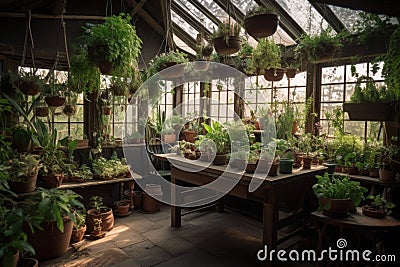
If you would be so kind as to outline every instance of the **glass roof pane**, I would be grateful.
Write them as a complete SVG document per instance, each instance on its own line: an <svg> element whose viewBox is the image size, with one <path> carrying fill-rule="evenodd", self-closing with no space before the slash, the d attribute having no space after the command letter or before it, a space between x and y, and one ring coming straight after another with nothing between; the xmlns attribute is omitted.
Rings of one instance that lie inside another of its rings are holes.
<svg viewBox="0 0 400 267"><path fill-rule="evenodd" d="M187 22L172 10L171 9L171 13L172 21L174 22L178 25L185 31L190 35L194 37L194 40L199 32L195 29Z"/></svg>
<svg viewBox="0 0 400 267"><path fill-rule="evenodd" d="M246 14L248 10L252 9L254 7L259 6L254 2L256 1L242 0L231 0L232 3L244 14Z"/></svg>
<svg viewBox="0 0 400 267"><path fill-rule="evenodd" d="M174 34L173 36L173 40L176 45L183 50L193 55L196 55L196 51L195 51L183 41L178 37Z"/></svg>
<svg viewBox="0 0 400 267"><path fill-rule="evenodd" d="M213 28L217 28L217 25L216 25L205 15L192 4L187 0L176 0L176 3L186 10L187 10L190 15L195 19L197 20L206 28L211 32L213 32Z"/></svg>
<svg viewBox="0 0 400 267"><path fill-rule="evenodd" d="M279 5L286 10L291 17L301 26L306 33L311 35L320 33L322 29L328 28L328 23L309 2L308 0L276 0Z"/></svg>
<svg viewBox="0 0 400 267"><path fill-rule="evenodd" d="M355 22L360 19L359 12L360 14L360 11L347 8L340 7L331 5L328 5L332 10L334 13L347 29L348 30L351 32L353 29Z"/></svg>
<svg viewBox="0 0 400 267"><path fill-rule="evenodd" d="M212 0L195 0L201 4L213 14L214 14L215 17L222 21L224 21L228 20L228 13L227 13L219 6Z"/></svg>

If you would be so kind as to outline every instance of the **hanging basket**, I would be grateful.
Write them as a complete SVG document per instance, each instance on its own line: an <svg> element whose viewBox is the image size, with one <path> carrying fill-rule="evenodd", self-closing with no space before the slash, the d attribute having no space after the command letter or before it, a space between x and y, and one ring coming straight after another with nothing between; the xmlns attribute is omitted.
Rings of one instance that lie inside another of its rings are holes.
<svg viewBox="0 0 400 267"><path fill-rule="evenodd" d="M38 117L47 117L49 114L49 108L47 107L36 107L35 110L35 115Z"/></svg>
<svg viewBox="0 0 400 267"><path fill-rule="evenodd" d="M70 117L74 115L75 115L76 111L76 109L75 105L71 104L66 104L63 109L63 113L67 116Z"/></svg>
<svg viewBox="0 0 400 267"><path fill-rule="evenodd" d="M98 66L100 70L103 75L107 75L111 73L113 68L113 64L109 60L109 47L106 45L96 45L92 46L88 46L88 57L89 61L90 61Z"/></svg>
<svg viewBox="0 0 400 267"><path fill-rule="evenodd" d="M265 70L264 74L264 78L268 81L278 81L282 80L283 76L284 76L285 70L280 68L273 68Z"/></svg>
<svg viewBox="0 0 400 267"><path fill-rule="evenodd" d="M244 26L247 32L252 36L256 38L262 38L267 37L272 35L276 32L279 22L279 16L275 14L256 14L258 15L251 16L245 19L244 22Z"/></svg>
<svg viewBox="0 0 400 267"><path fill-rule="evenodd" d="M213 41L214 47L218 55L228 55L233 54L237 52L241 49L241 41L240 37L236 36L228 36L227 38L225 37L220 37L213 39Z"/></svg>
<svg viewBox="0 0 400 267"><path fill-rule="evenodd" d="M394 113L393 107L391 103L343 103L343 111L348 113L350 120L365 121L390 121Z"/></svg>
<svg viewBox="0 0 400 267"><path fill-rule="evenodd" d="M59 107L63 105L64 105L65 101L65 97L55 96L46 96L45 98L45 102L51 107Z"/></svg>
<svg viewBox="0 0 400 267"><path fill-rule="evenodd" d="M23 80L20 80L19 83L19 88L20 90L23 94L32 96L36 95L41 92L41 89L39 85L35 83Z"/></svg>
<svg viewBox="0 0 400 267"><path fill-rule="evenodd" d="M295 69L287 68L285 71L287 79L288 78L293 78L295 77L297 73L297 69Z"/></svg>

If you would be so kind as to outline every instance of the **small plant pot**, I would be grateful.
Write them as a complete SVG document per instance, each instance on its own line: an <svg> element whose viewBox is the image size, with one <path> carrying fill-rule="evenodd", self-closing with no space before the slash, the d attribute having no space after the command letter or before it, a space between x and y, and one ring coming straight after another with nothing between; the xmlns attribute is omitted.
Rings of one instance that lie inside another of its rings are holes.
<svg viewBox="0 0 400 267"><path fill-rule="evenodd" d="M23 178L21 178L25 181L21 181L19 182L13 181L9 182L10 188L12 191L18 194L21 194L33 192L36 188L37 176L37 174L33 174L35 175L26 176Z"/></svg>
<svg viewBox="0 0 400 267"><path fill-rule="evenodd" d="M342 170L342 166L338 164L336 164L334 171L335 172L341 172Z"/></svg>
<svg viewBox="0 0 400 267"><path fill-rule="evenodd" d="M102 106L102 114L105 115L111 115L112 113L112 107L110 106Z"/></svg>
<svg viewBox="0 0 400 267"><path fill-rule="evenodd" d="M134 209L142 209L142 203L143 193L140 191L134 191L133 193Z"/></svg>
<svg viewBox="0 0 400 267"><path fill-rule="evenodd" d="M54 188L55 188L59 187L62 183L64 176L64 174L53 174L49 175L45 175L43 176L44 182L44 187L49 189Z"/></svg>
<svg viewBox="0 0 400 267"><path fill-rule="evenodd" d="M71 104L66 104L63 108L63 112L66 116L70 117L76 114L76 109L75 105Z"/></svg>
<svg viewBox="0 0 400 267"><path fill-rule="evenodd" d="M213 162L214 165L225 165L227 160L227 156L225 155L221 155L217 154L214 159Z"/></svg>
<svg viewBox="0 0 400 267"><path fill-rule="evenodd" d="M240 37L234 36L229 36L227 37L220 37L213 39L213 42L215 50L219 55L228 55L233 54L237 52L241 49L241 41Z"/></svg>
<svg viewBox="0 0 400 267"><path fill-rule="evenodd" d="M45 102L46 102L48 106L53 107L59 107L64 105L65 101L65 97L55 96L46 96L45 98Z"/></svg>
<svg viewBox="0 0 400 267"><path fill-rule="evenodd" d="M78 229L74 229L72 230L71 239L70 243L75 243L79 242L83 240L83 237L86 231L86 225L84 225L84 226Z"/></svg>
<svg viewBox="0 0 400 267"><path fill-rule="evenodd" d="M18 261L18 265L16 266L21 267L38 267L38 260L37 260L33 258L20 258Z"/></svg>
<svg viewBox="0 0 400 267"><path fill-rule="evenodd" d="M174 134L162 134L161 137L162 141L166 143L175 143L176 141L176 135Z"/></svg>
<svg viewBox="0 0 400 267"><path fill-rule="evenodd" d="M19 89L23 94L27 95L34 96L41 92L41 89L39 85L35 83L25 81L21 80L19 82Z"/></svg>
<svg viewBox="0 0 400 267"><path fill-rule="evenodd" d="M326 205L327 200L328 201L330 202L330 207L327 209L323 209L323 214L328 216L341 218L350 216L349 215L349 211L350 212L354 210L354 205L351 199L334 199L320 198L320 203L326 201L326 202L321 204Z"/></svg>
<svg viewBox="0 0 400 267"><path fill-rule="evenodd" d="M377 168L371 168L369 172L369 176L373 178L379 178L379 169Z"/></svg>
<svg viewBox="0 0 400 267"><path fill-rule="evenodd" d="M329 174L333 174L336 166L336 163L330 162L326 162L322 164L324 165L323 166L327 167L328 168L327 171Z"/></svg>
<svg viewBox="0 0 400 267"><path fill-rule="evenodd" d="M118 201L116 204L116 211L118 215L125 215L129 213L130 209L130 204L131 204L129 200L121 200L123 201Z"/></svg>
<svg viewBox="0 0 400 267"><path fill-rule="evenodd" d="M387 213L385 211L379 210L374 209L369 207L370 206L363 206L362 209L362 213L366 216L376 218L382 218L386 217Z"/></svg>
<svg viewBox="0 0 400 267"><path fill-rule="evenodd" d="M89 146L89 139L81 139L79 140L78 138L77 148L85 148Z"/></svg>
<svg viewBox="0 0 400 267"><path fill-rule="evenodd" d="M303 155L304 157L303 153L296 153L295 155L295 159L294 163L293 168L300 168L303 164Z"/></svg>
<svg viewBox="0 0 400 267"><path fill-rule="evenodd" d="M87 229L86 231L90 233L93 232L94 226L93 222L93 218L101 218L102 220L102 227L101 227L103 231L108 231L112 229L114 225L114 217L111 208L105 208L101 210L99 214L96 213L96 209L91 209L87 211L87 215L86 220Z"/></svg>
<svg viewBox="0 0 400 267"><path fill-rule="evenodd" d="M294 160L292 159L286 159L282 158L281 160L280 158L279 168L279 172L282 174L290 174L292 173Z"/></svg>
<svg viewBox="0 0 400 267"><path fill-rule="evenodd" d="M312 157L306 157L308 156L304 157L303 158L303 169L311 169L311 167L313 159Z"/></svg>
<svg viewBox="0 0 400 267"><path fill-rule="evenodd" d="M287 79L288 78L293 78L295 77L297 73L297 69L286 69L285 71Z"/></svg>
<svg viewBox="0 0 400 267"><path fill-rule="evenodd" d="M277 176L278 174L279 163L273 163L270 168L269 173L268 171L268 176Z"/></svg>
<svg viewBox="0 0 400 267"><path fill-rule="evenodd" d="M385 167L381 167L379 170L379 180L383 182L391 182L395 180L396 174L396 173L392 171L392 170Z"/></svg>
<svg viewBox="0 0 400 267"><path fill-rule="evenodd" d="M193 143L195 142L196 132L194 131L184 131L185 139L185 141Z"/></svg>

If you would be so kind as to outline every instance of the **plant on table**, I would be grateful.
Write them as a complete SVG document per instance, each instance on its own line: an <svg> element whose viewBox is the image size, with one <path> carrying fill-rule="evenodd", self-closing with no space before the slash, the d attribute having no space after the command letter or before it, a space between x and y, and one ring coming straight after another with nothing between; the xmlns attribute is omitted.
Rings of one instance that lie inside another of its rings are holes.
<svg viewBox="0 0 400 267"><path fill-rule="evenodd" d="M371 195L366 198L370 201L370 203L364 206L363 209L363 214L367 215L368 211L377 212L383 214L381 215L374 215L377 216L383 217L386 215L390 215L392 211L392 209L396 207L397 206L393 203L385 199L383 196L379 195Z"/></svg>

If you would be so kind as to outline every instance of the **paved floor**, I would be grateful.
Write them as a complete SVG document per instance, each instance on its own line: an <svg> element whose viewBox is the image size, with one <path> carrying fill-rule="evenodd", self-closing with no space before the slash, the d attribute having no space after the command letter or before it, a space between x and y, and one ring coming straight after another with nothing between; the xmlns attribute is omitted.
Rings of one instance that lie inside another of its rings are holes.
<svg viewBox="0 0 400 267"><path fill-rule="evenodd" d="M223 213L214 212L210 210L195 212L183 217L182 228L176 229L170 227L170 209L164 205L160 213L152 214L144 214L135 210L129 217L115 218L115 226L104 238L94 241L87 239L70 247L66 254L56 259L41 262L38 266L97 266L113 266L117 267L154 266L160 267L169 266L266 266L265 262L258 261L256 254L261 248L261 239L262 235L261 222L249 218L239 214L227 211ZM284 266L303 266L298 263Z"/></svg>

